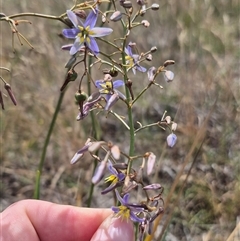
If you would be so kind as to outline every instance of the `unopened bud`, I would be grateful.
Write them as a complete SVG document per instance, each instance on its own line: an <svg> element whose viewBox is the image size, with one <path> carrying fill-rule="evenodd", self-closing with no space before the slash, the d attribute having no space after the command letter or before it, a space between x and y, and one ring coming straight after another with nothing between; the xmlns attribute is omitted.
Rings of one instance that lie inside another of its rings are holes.
<svg viewBox="0 0 240 241"><path fill-rule="evenodd" d="M175 64L175 61L174 60L166 60L163 65L165 67L169 66L167 65L171 65Z"/></svg>
<svg viewBox="0 0 240 241"><path fill-rule="evenodd" d="M152 52L150 53L153 53L157 51L157 47L155 46L153 46L150 51Z"/></svg>
<svg viewBox="0 0 240 241"><path fill-rule="evenodd" d="M116 11L111 15L110 20L116 22L120 20L121 20L122 16L122 13L120 11Z"/></svg>
<svg viewBox="0 0 240 241"><path fill-rule="evenodd" d="M120 159L120 155L121 153L119 147L116 145L115 145L111 147L111 153L114 158L114 159L119 160Z"/></svg>
<svg viewBox="0 0 240 241"><path fill-rule="evenodd" d="M166 116L165 120L167 123L168 124L172 123L171 122L171 116Z"/></svg>
<svg viewBox="0 0 240 241"><path fill-rule="evenodd" d="M177 139L177 136L173 133L171 133L167 138L167 142L168 146L172 148L176 143Z"/></svg>
<svg viewBox="0 0 240 241"><path fill-rule="evenodd" d="M158 10L159 8L159 4L154 3L153 5L152 3L151 9L154 10Z"/></svg>
<svg viewBox="0 0 240 241"><path fill-rule="evenodd" d="M156 73L156 69L154 66L150 68L149 69L147 73L149 81L153 81Z"/></svg>
<svg viewBox="0 0 240 241"><path fill-rule="evenodd" d="M148 54L146 58L147 61L152 61L152 55L150 54Z"/></svg>
<svg viewBox="0 0 240 241"><path fill-rule="evenodd" d="M123 3L122 1L122 6L125 8L131 8L132 6L132 2L130 1L124 1Z"/></svg>
<svg viewBox="0 0 240 241"><path fill-rule="evenodd" d="M153 190L160 189L163 187L161 185L157 183L154 183L143 187L144 190Z"/></svg>
<svg viewBox="0 0 240 241"><path fill-rule="evenodd" d="M146 20L142 20L142 22L141 22L144 27L149 27L150 25L150 23Z"/></svg>
<svg viewBox="0 0 240 241"><path fill-rule="evenodd" d="M7 83L5 83L4 86L5 89L7 90L8 94L12 101L14 105L17 105L17 102L15 97L12 91L11 86Z"/></svg>
<svg viewBox="0 0 240 241"><path fill-rule="evenodd" d="M101 146L106 145L106 142L102 141L97 141L99 142L93 142L91 146L89 146L88 151L92 153L96 152Z"/></svg>
<svg viewBox="0 0 240 241"><path fill-rule="evenodd" d="M166 82L170 82L173 81L174 77L174 73L171 71L167 71L165 72L164 73L164 77Z"/></svg>
<svg viewBox="0 0 240 241"><path fill-rule="evenodd" d="M106 15L104 13L102 16L102 23L105 23L106 21Z"/></svg>
<svg viewBox="0 0 240 241"><path fill-rule="evenodd" d="M77 9L79 10L75 10L74 12L79 18L86 19L87 16L85 11L83 10Z"/></svg>
<svg viewBox="0 0 240 241"><path fill-rule="evenodd" d="M150 153L149 157L148 155L147 166L147 175L150 175L152 172L154 168L154 166L156 159L156 155L155 155L152 153Z"/></svg>
<svg viewBox="0 0 240 241"><path fill-rule="evenodd" d="M177 123L173 122L171 127L172 131L176 131L177 127Z"/></svg>

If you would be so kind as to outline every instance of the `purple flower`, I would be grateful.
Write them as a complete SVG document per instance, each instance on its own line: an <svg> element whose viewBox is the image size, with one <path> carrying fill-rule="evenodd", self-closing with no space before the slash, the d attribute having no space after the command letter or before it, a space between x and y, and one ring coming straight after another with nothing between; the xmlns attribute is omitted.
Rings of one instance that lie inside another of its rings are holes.
<svg viewBox="0 0 240 241"><path fill-rule="evenodd" d="M132 50L131 46L128 45L125 49L125 52L127 56L125 57L126 59L126 63L128 67L132 68L134 74L136 74L136 70L140 71L141 72L145 72L146 70L147 69L139 65L139 55L137 55L132 53Z"/></svg>
<svg viewBox="0 0 240 241"><path fill-rule="evenodd" d="M105 182L111 182L110 186L105 189L101 192L101 194L105 194L109 192L110 191L111 191L117 187L122 185L122 182L125 178L125 174L121 172L118 172L113 166L110 160L108 163L108 169L111 174L111 175L106 178L105 177Z"/></svg>
<svg viewBox="0 0 240 241"><path fill-rule="evenodd" d="M169 136L168 134L167 141L168 146L172 148L176 143L177 139L177 136L173 133L172 132Z"/></svg>
<svg viewBox="0 0 240 241"><path fill-rule="evenodd" d="M70 53L72 55L76 54L81 48L84 45L82 44L86 45L96 56L99 52L99 48L95 39L97 37L102 37L110 34L113 30L110 28L99 27L95 27L96 21L97 23L98 10L96 9L92 11L91 11L89 15L87 17L85 23L83 23L81 19L73 12L71 10L67 10L67 15L70 20L73 24L75 28L69 29L64 29L62 32L63 34L66 38L75 39L75 43L71 46Z"/></svg>
<svg viewBox="0 0 240 241"><path fill-rule="evenodd" d="M144 211L144 209L141 205L130 203L129 202L129 193L126 193L122 198L117 190L115 190L117 198L120 201L121 205L117 207L113 206L112 209L116 215L118 217L122 217L122 219L130 219L134 222L138 222L141 223L145 221L145 218L140 218L136 215L139 213Z"/></svg>
<svg viewBox="0 0 240 241"><path fill-rule="evenodd" d="M121 92L116 89L117 88L124 85L124 81L122 80L116 80L112 82L111 80L103 81L105 80L99 80L95 81L96 88L98 88L100 93L104 96L107 102L106 107L105 105L105 110L109 110L116 101L120 98L124 100L127 98L121 93Z"/></svg>

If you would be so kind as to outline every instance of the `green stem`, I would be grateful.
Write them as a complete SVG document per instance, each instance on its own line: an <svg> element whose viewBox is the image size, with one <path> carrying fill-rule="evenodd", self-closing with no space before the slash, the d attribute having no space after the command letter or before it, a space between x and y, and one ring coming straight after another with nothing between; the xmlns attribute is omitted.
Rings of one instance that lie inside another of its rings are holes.
<svg viewBox="0 0 240 241"><path fill-rule="evenodd" d="M61 92L59 97L55 111L50 125L49 128L44 144L44 145L41 157L38 167L36 175L36 179L33 198L35 199L39 199L40 197L40 181L43 167L46 155L47 148L49 144L50 138L53 131L54 126L56 122L57 116L60 110L60 109L63 99L65 91L63 92Z"/></svg>

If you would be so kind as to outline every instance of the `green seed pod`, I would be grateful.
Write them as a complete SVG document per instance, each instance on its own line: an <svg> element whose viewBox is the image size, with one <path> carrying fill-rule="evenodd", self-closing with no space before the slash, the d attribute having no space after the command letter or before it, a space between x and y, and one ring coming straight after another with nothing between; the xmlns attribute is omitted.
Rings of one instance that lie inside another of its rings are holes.
<svg viewBox="0 0 240 241"><path fill-rule="evenodd" d="M85 101L88 97L88 95L84 92L79 93L79 92L78 90L75 94L75 98L78 103L81 103Z"/></svg>

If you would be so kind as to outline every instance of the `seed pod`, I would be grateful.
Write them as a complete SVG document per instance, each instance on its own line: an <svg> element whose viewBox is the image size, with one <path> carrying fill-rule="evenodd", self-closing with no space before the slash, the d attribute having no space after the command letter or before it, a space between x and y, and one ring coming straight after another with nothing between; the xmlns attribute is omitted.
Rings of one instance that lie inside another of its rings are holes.
<svg viewBox="0 0 240 241"><path fill-rule="evenodd" d="M110 20L116 22L120 20L121 20L122 16L122 13L120 11L116 11L111 15Z"/></svg>

